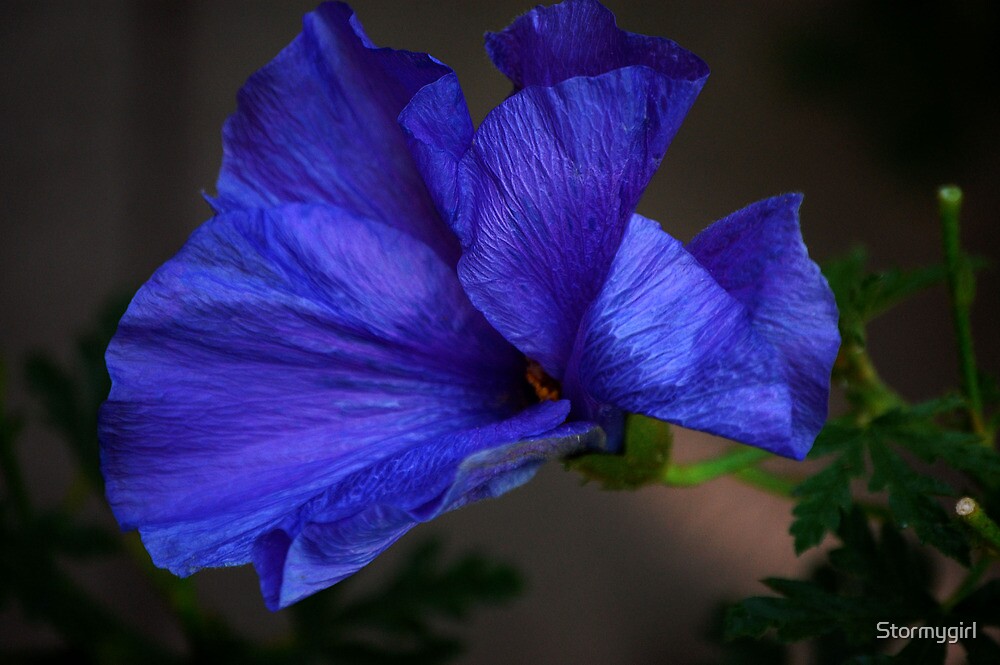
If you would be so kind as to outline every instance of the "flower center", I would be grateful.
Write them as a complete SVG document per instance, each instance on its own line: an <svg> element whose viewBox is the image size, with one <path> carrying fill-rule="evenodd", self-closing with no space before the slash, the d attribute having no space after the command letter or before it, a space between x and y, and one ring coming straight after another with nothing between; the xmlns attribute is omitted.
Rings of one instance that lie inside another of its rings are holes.
<svg viewBox="0 0 1000 665"><path fill-rule="evenodd" d="M539 401L554 401L560 399L561 386L559 382L547 374L538 362L528 359L525 374L525 378L534 391Z"/></svg>

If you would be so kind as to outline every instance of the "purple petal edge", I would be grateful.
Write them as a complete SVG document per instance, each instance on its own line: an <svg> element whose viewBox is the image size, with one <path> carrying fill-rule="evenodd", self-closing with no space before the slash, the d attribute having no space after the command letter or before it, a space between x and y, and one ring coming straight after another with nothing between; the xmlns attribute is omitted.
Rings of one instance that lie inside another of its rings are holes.
<svg viewBox="0 0 1000 665"><path fill-rule="evenodd" d="M514 83L518 89L536 85L550 86L575 76L595 76L623 67L639 65L646 66L672 79L689 81L700 91L709 73L707 65L699 58L670 40L628 32L618 28L614 14L595 0L567 0L553 6L535 8L517 19L502 32L486 34L486 49L495 66Z"/></svg>
<svg viewBox="0 0 1000 665"><path fill-rule="evenodd" d="M793 400L793 434L795 450L808 451L826 419L832 366L839 350L838 313L834 297L818 266L810 259L800 231L799 212L802 194L787 194L756 202L707 227L686 246L688 250L724 288L749 310L755 330L775 347Z"/></svg>
<svg viewBox="0 0 1000 665"><path fill-rule="evenodd" d="M261 537L254 550L254 564L258 571L266 604L273 610L281 609L358 571L418 523L431 520L441 514L479 500L495 497L527 482L544 461L584 450L600 450L603 446L603 432L589 423L557 424L567 413L569 404L549 402L535 407L503 423L451 437L434 446L436 454L420 453L422 487L400 486L397 477L414 477L414 473L400 475L398 470L413 464L412 455L402 454L354 478L349 478L304 508L296 520Z"/></svg>

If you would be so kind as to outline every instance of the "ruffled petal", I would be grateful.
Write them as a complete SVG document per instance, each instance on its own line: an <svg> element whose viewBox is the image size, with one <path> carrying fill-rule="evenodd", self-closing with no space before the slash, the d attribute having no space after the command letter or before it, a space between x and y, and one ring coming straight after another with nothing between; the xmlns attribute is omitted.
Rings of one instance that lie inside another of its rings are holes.
<svg viewBox="0 0 1000 665"><path fill-rule="evenodd" d="M454 74L449 74L422 88L402 111L398 120L405 133L417 166L427 185L439 213L444 220L452 221L457 204L457 171L459 162L471 143L473 135L473 126L466 102L457 78Z"/></svg>
<svg viewBox="0 0 1000 665"><path fill-rule="evenodd" d="M566 401L541 403L507 421L444 437L421 448L407 451L357 475L348 478L308 505L291 521L261 538L254 550L254 562L259 574L265 602L272 609L282 608L345 578L367 564L413 526L471 502L500 495L529 480L543 461L588 449L595 450L603 447L603 432L592 424L576 423L557 427L565 418L570 407Z"/></svg>
<svg viewBox="0 0 1000 665"><path fill-rule="evenodd" d="M808 450L826 419L832 366L839 348L838 313L833 295L818 267L809 257L800 233L798 212L802 199L800 194L789 194L757 202L709 226L688 244L687 249L712 275L718 283L748 309L754 329L777 350L793 402L793 436L795 450Z"/></svg>
<svg viewBox="0 0 1000 665"><path fill-rule="evenodd" d="M268 211L240 211L217 217L199 228L177 256L162 267L134 298L106 354L114 387L101 412L102 462L109 500L123 528L138 528L156 564L183 575L202 567L246 563L253 539L344 478L410 448L511 416L524 407L524 361L468 302L453 270L426 246L398 230L356 218L342 210L313 206L289 206Z"/></svg>
<svg viewBox="0 0 1000 665"><path fill-rule="evenodd" d="M270 63L252 76L239 93L237 110L223 129L224 158L217 185L218 197L211 202L218 212L295 203L330 204L408 232L434 249L444 259L454 263L458 255L457 243L439 218L397 122L397 116L423 86L451 73L450 69L427 55L373 47L349 6L329 2L304 18L303 32Z"/></svg>
<svg viewBox="0 0 1000 665"><path fill-rule="evenodd" d="M754 330L746 308L722 288L700 264L654 222L636 215L630 222L603 289L584 318L564 389L580 416L600 415L607 405L722 436L798 459L806 454L791 437L791 402L775 349Z"/></svg>
<svg viewBox="0 0 1000 665"><path fill-rule="evenodd" d="M703 85L709 73L707 65L699 58L670 40L631 33L618 28L613 13L595 0L567 0L554 6L537 8L521 16L501 33L486 33L486 49L495 66L519 88L537 85L550 86L575 76L596 76L619 68L636 65L647 66L676 81L678 89L686 88L691 103Z"/></svg>
<svg viewBox="0 0 1000 665"><path fill-rule="evenodd" d="M505 101L488 116L475 135L473 146L462 160L460 172L460 204L454 227L465 249L458 270L469 297L500 333L557 379L563 375L582 314L601 288L627 221L681 121L686 105L675 98L672 81L645 67L631 67L592 78L572 78L552 87L529 87Z"/></svg>

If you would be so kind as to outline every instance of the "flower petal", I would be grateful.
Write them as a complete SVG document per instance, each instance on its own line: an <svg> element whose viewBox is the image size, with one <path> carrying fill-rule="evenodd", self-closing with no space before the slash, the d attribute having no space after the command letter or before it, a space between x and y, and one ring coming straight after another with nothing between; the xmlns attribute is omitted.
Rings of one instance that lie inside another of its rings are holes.
<svg viewBox="0 0 1000 665"><path fill-rule="evenodd" d="M545 460L603 446L602 430L591 424L575 423L552 429L565 419L570 406L564 401L541 403L504 422L444 437L417 450L409 450L362 473L349 477L303 509L297 518L262 537L255 548L253 560L260 576L265 603L274 611L342 580L364 566L415 525L473 501L495 497L528 481Z"/></svg>
<svg viewBox="0 0 1000 665"><path fill-rule="evenodd" d="M454 227L464 248L458 273L472 301L500 333L557 379L562 377L583 312L599 291L632 211L679 125L688 102L676 98L672 81L645 67L631 67L595 77L570 79L550 88L529 87L505 101L486 118L462 162L460 172L460 205Z"/></svg>
<svg viewBox="0 0 1000 665"><path fill-rule="evenodd" d="M223 131L224 160L217 184L218 196L212 203L217 212L294 203L330 204L408 232L431 247L445 260L457 261L458 246L439 218L397 123L397 116L421 87L451 73L450 69L427 55L374 47L364 34L354 13L344 4L327 3L304 18L303 32L269 64L252 76L239 93L237 112L227 121Z"/></svg>
<svg viewBox="0 0 1000 665"><path fill-rule="evenodd" d="M791 437L791 403L774 348L753 329L748 311L722 288L701 265L653 221L634 215L602 290L583 320L564 389L581 416L601 413L606 404L687 427L713 433L788 456L801 458L806 451L795 447Z"/></svg>
<svg viewBox="0 0 1000 665"><path fill-rule="evenodd" d="M454 215L457 204L457 171L459 162L471 143L473 135L473 126L466 102L456 76L452 73L444 76L419 90L397 118L406 135L410 149L442 218L450 222Z"/></svg>
<svg viewBox="0 0 1000 665"><path fill-rule="evenodd" d="M800 233L798 212L802 199L800 194L789 194L757 202L709 226L688 244L687 249L712 275L721 286L742 303L750 313L753 326L777 350L793 402L793 436L797 450L808 450L826 419L832 366L839 348L838 313L833 295L818 267L809 257Z"/></svg>
<svg viewBox="0 0 1000 665"><path fill-rule="evenodd" d="M453 270L430 249L402 232L337 209L313 206L289 206L268 211L237 211L203 224L175 258L163 266L134 298L106 355L114 386L101 414L102 462L109 500L123 528L139 528L156 564L186 575L198 568L248 562L251 540L345 477L411 447L508 417L525 406L523 359L488 324L467 300Z"/></svg>
<svg viewBox="0 0 1000 665"><path fill-rule="evenodd" d="M690 82L691 101L704 84L710 70L701 59L669 40L632 33L617 28L614 14L595 0L567 0L551 7L538 7L520 17L501 33L486 33L486 49L494 64L519 88L537 85L550 86L575 76L596 76L619 68L636 65L647 66L678 82Z"/></svg>

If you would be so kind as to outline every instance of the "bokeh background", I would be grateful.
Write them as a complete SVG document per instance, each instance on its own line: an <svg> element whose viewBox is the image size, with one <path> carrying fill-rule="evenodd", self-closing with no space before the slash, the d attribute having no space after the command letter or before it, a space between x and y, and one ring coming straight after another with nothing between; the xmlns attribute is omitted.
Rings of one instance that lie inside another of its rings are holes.
<svg viewBox="0 0 1000 665"><path fill-rule="evenodd" d="M997 87L981 76L1000 67L998 5L987 0L958 2L680 0L648 2L608 0L622 28L671 38L706 59L713 73L638 208L685 241L706 224L757 199L794 189L806 193L801 226L813 257L821 262L864 243L875 267L914 267L940 261L935 185L954 181L965 189L964 242L975 254L1000 259L1000 110ZM313 1L4 1L0 8L0 348L9 376L9 401L15 409L35 413L18 367L33 348L70 359L74 334L88 327L107 296L139 286L210 213L200 194L212 190L221 155L220 128L243 81L294 37ZM419 529L360 574L377 581L421 534L439 533L456 553L474 547L517 564L529 581L528 595L508 607L480 612L468 631L467 663L689 663L711 661L714 653L702 638L717 603L764 591L757 579L809 567L810 558L796 559L788 536L789 504L725 480L693 490L652 488L626 495L604 492L550 464L532 483L501 499L458 511ZM500 29L531 6L526 2L357 0L353 5L373 42L432 54L456 69L477 123L510 89L482 50L482 32ZM886 380L914 400L958 384L946 296L942 288L921 296L876 322L870 335L872 353ZM139 574L124 560L73 569L74 577L147 632L177 645L181 634ZM280 640L288 619L265 611L250 568L199 573L200 597L247 635ZM22 439L28 485L43 505L61 502L75 474L71 458L50 431L33 424ZM1000 281L996 269L982 274L973 319L981 366L995 373L1000 367ZM11 608L0 613L0 642L30 646L55 638ZM690 459L719 450L720 441L680 431L679 454ZM96 499L86 509L100 520L112 518Z"/></svg>

